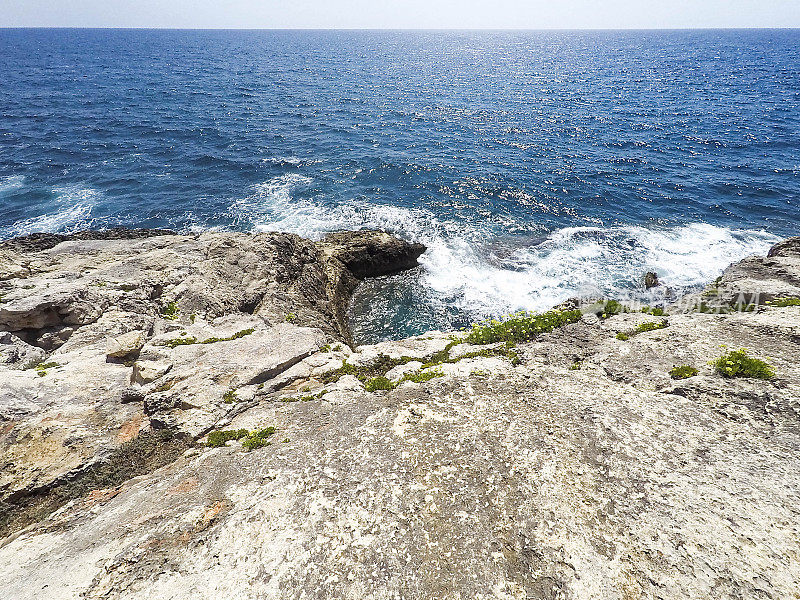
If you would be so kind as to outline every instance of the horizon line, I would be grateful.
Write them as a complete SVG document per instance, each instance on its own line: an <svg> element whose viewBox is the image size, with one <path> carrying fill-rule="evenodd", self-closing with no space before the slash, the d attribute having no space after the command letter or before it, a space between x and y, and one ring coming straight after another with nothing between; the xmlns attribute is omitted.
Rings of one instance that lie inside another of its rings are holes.
<svg viewBox="0 0 800 600"><path fill-rule="evenodd" d="M445 27L292 27L266 27L262 28L240 27L177 27L123 26L87 26L61 25L55 26L33 25L0 25L0 30L132 30L155 31L475 31L495 32L516 31L522 32L547 31L710 31L769 31L773 30L788 31L800 30L800 26L711 27L623 27L613 28L603 27L599 28L583 27L551 27L529 28L517 27L501 28Z"/></svg>

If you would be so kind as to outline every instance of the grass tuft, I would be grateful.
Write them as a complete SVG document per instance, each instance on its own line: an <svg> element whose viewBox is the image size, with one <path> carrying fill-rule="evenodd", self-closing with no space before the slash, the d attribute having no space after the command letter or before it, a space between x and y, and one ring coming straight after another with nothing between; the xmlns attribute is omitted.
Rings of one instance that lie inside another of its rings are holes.
<svg viewBox="0 0 800 600"><path fill-rule="evenodd" d="M767 380L775 377L775 373L773 369L769 364L762 360L749 356L746 349L741 349L726 353L711 363L717 372L726 378L735 378L739 377L760 379Z"/></svg>
<svg viewBox="0 0 800 600"><path fill-rule="evenodd" d="M269 444L268 438L272 436L276 432L276 428L272 426L250 432L243 440L242 445L247 451L251 451Z"/></svg>
<svg viewBox="0 0 800 600"><path fill-rule="evenodd" d="M389 390L394 389L395 385L389 379L384 376L376 376L366 381L365 386L366 391L370 392L374 392L380 390Z"/></svg>
<svg viewBox="0 0 800 600"><path fill-rule="evenodd" d="M672 379L676 380L680 380L689 378L698 375L698 370L692 366L686 365L682 365L680 366L675 366L671 369L669 373Z"/></svg>

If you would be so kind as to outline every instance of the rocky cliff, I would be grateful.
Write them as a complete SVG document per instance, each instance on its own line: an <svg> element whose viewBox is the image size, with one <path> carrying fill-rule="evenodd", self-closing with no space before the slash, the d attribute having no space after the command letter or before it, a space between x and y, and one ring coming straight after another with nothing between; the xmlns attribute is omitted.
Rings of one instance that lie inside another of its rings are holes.
<svg viewBox="0 0 800 600"><path fill-rule="evenodd" d="M377 232L342 233L315 243L290 235L209 233L197 236L118 231L66 237L37 236L0 244L0 570L7 598L534 598L549 599L799 598L800 580L800 238L732 266L703 292L665 310L637 311L615 303L580 307L573 302L554 312L456 334L440 333L351 349L345 312L349 296L361 278L409 268L424 249ZM765 378L730 377L710 364L727 351L723 345L765 360L774 374Z"/></svg>

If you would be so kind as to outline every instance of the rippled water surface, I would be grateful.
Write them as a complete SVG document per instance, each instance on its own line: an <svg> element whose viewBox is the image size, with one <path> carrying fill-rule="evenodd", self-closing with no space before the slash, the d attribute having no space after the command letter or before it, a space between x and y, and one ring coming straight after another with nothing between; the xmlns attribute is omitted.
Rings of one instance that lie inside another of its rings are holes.
<svg viewBox="0 0 800 600"><path fill-rule="evenodd" d="M356 299L355 329L361 341L461 326L474 319L518 309L542 309L575 294L636 294L642 273L652 269L674 290L695 287L717 275L729 262L763 250L780 237L800 233L800 31L596 32L359 32L0 30L0 237L121 225L181 229L283 230L313 237L341 228L381 227L429 245L418 273L371 282Z"/></svg>

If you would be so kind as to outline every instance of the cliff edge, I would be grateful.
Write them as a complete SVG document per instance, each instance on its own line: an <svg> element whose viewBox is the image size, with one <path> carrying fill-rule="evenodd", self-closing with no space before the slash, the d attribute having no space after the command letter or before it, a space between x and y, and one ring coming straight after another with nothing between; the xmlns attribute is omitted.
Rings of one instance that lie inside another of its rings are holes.
<svg viewBox="0 0 800 600"><path fill-rule="evenodd" d="M424 249L377 232L342 233L317 243L286 234L182 236L162 232L111 239L31 239L0 244L0 561L6 595L13 598L420 598L596 599L796 598L800 582L800 237L778 244L767 257L753 257L732 266L706 290L663 311L606 303L593 306L564 305L557 311L455 334L441 333L350 349L345 314L347 299L360 278L410 268ZM724 353L742 348L768 364L762 378L730 376L717 362Z"/></svg>

